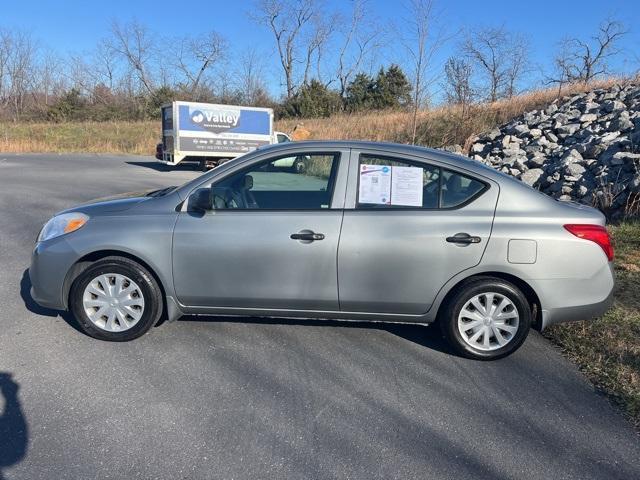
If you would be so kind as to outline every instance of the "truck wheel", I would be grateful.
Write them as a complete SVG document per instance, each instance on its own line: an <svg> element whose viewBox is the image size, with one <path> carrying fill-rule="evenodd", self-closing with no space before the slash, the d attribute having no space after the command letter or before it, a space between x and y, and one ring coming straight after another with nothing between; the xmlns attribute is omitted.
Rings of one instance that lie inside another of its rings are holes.
<svg viewBox="0 0 640 480"><path fill-rule="evenodd" d="M303 174L306 172L306 164L303 157L297 157L294 162L291 168L294 173Z"/></svg>

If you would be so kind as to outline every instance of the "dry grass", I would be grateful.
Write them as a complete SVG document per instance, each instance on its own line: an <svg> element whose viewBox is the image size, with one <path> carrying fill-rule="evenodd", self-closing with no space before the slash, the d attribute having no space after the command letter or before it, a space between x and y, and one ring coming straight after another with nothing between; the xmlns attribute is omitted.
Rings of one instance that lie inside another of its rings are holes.
<svg viewBox="0 0 640 480"><path fill-rule="evenodd" d="M491 103L474 105L465 110L458 106L446 106L418 112L418 137L416 143L427 146L438 147L455 144L466 145L471 137L507 122L525 112L543 108L555 100L559 91L555 88L527 93L519 96ZM367 113L347 114L338 114L328 118L304 119L288 119L278 121L276 126L279 131L291 132L297 124L302 124L311 134L309 139L348 139L382 141L405 143L410 141L411 114L404 111L376 111ZM574 85L563 89L562 96L571 95L597 88L606 88L623 81L619 79L609 79L587 85Z"/></svg>
<svg viewBox="0 0 640 480"><path fill-rule="evenodd" d="M153 155L160 136L160 122L160 121L126 122L6 123L0 123L0 152L35 152L78 152L134 154ZM440 147L457 143L464 145L470 137L499 125L527 111L543 108L557 97L557 88L528 93L509 99L487 104L478 104L465 111L456 106L441 107L419 112L418 138L416 143L427 146ZM289 119L276 122L276 130L291 132L297 124L302 123L310 132L310 139L355 139L406 143L410 141L411 115L405 111L377 111L357 114L339 114L328 118L314 119ZM579 85L566 88L561 94L568 95L598 87L608 87L621 80L611 79L586 86Z"/></svg>
<svg viewBox="0 0 640 480"><path fill-rule="evenodd" d="M629 222L611 228L616 248L616 287L614 307L603 317L597 320L558 325L546 330L545 335L560 346L571 359L575 361L593 383L623 409L635 425L640 429L640 294L640 222Z"/></svg>
<svg viewBox="0 0 640 480"><path fill-rule="evenodd" d="M19 123L0 123L0 152L30 153L49 152L64 153L74 152L95 153L107 153L153 155L160 136L160 123L153 121L143 122L115 122Z"/></svg>

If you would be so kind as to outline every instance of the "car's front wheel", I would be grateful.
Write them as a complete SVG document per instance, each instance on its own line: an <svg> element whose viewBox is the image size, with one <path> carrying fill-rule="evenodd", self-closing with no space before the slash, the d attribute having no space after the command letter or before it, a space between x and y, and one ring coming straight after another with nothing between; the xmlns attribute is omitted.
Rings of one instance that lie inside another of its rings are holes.
<svg viewBox="0 0 640 480"><path fill-rule="evenodd" d="M520 347L528 335L531 323L531 310L524 294L514 285L502 279L491 277L478 277L460 286L449 300L439 321L444 336L456 352L468 358L487 360L502 358L512 353Z"/></svg>
<svg viewBox="0 0 640 480"><path fill-rule="evenodd" d="M158 321L162 312L162 294L157 282L154 278L143 266L129 259L121 257L108 257L94 263L81 273L72 284L69 300L71 310L83 331L94 338L111 341L128 341L142 336Z"/></svg>

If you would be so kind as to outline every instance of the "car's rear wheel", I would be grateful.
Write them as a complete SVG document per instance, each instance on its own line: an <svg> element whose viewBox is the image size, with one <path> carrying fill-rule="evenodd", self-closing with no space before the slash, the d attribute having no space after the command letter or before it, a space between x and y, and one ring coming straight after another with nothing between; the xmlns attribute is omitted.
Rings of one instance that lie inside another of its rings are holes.
<svg viewBox="0 0 640 480"><path fill-rule="evenodd" d="M457 353L469 358L487 360L502 358L512 353L520 347L528 335L531 323L531 311L527 299L516 286L502 279L491 277L478 277L460 286L445 306L443 314L439 320L444 336Z"/></svg>
<svg viewBox="0 0 640 480"><path fill-rule="evenodd" d="M81 273L72 284L69 300L71 310L83 331L95 338L111 341L128 341L139 337L144 334L159 320L162 310L162 294L157 282L145 268L136 262L122 257L108 257L94 263Z"/></svg>

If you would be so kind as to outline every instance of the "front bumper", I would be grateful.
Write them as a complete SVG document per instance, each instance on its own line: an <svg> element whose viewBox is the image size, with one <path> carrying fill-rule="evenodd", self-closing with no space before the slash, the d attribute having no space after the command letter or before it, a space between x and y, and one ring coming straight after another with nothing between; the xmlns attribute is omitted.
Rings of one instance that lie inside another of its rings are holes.
<svg viewBox="0 0 640 480"><path fill-rule="evenodd" d="M30 294L34 301L43 307L60 310L67 310L67 304L65 296L65 281L67 273L77 259L77 255L63 236L46 242L37 243L33 249L29 271L29 276L31 284Z"/></svg>

